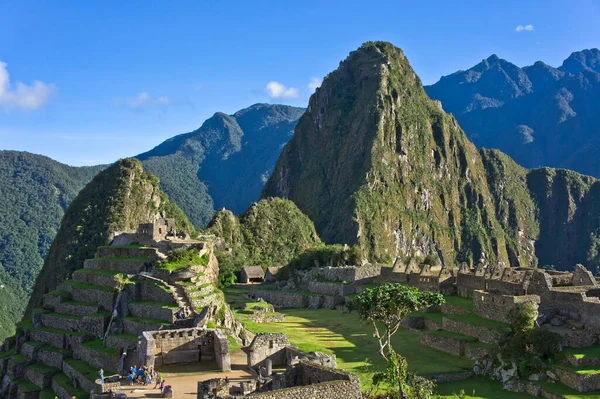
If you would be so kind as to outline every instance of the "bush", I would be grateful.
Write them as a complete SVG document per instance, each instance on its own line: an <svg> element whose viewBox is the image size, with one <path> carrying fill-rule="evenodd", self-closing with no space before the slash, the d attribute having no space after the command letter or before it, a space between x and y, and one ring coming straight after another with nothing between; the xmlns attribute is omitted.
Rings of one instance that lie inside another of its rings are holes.
<svg viewBox="0 0 600 399"><path fill-rule="evenodd" d="M561 351L562 347L562 337L558 334L543 328L539 329L535 329L531 334L531 342L534 352L543 359L550 359L555 357L557 353Z"/></svg>
<svg viewBox="0 0 600 399"><path fill-rule="evenodd" d="M430 255L425 256L423 260L423 263L429 265L434 266L438 265L438 257L432 254L428 254Z"/></svg>
<svg viewBox="0 0 600 399"><path fill-rule="evenodd" d="M533 331L538 314L537 308L532 303L528 302L519 305L509 316L511 320L511 326L515 334L521 335L526 334Z"/></svg>

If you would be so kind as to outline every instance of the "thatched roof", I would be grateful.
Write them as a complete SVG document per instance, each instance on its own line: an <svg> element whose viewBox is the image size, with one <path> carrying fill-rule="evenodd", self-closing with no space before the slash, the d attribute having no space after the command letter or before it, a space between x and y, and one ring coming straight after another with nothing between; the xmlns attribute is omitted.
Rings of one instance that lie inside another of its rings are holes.
<svg viewBox="0 0 600 399"><path fill-rule="evenodd" d="M267 273L271 274L272 275L276 275L283 266L275 266L273 267L267 267Z"/></svg>
<svg viewBox="0 0 600 399"><path fill-rule="evenodd" d="M262 267L260 266L244 266L242 270L246 275L249 278L264 278L264 272Z"/></svg>

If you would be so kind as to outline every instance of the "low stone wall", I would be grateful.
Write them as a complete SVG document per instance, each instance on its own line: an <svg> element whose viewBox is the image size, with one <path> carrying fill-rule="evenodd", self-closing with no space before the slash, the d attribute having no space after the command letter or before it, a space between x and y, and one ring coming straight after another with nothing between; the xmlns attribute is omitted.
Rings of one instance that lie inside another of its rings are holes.
<svg viewBox="0 0 600 399"><path fill-rule="evenodd" d="M89 259L84 261L84 268L87 269L110 270L114 271L118 271L125 274L129 274L133 275L143 271L145 261L135 260L116 260L94 259Z"/></svg>
<svg viewBox="0 0 600 399"><path fill-rule="evenodd" d="M36 360L37 350L38 352L38 347L34 345L30 342L26 342L21 345L20 352L19 350L20 354L25 356L30 359L35 360Z"/></svg>
<svg viewBox="0 0 600 399"><path fill-rule="evenodd" d="M160 286L155 280L147 279L139 279L139 292L140 300L147 301L152 301L169 303L178 304L174 298L172 293L165 290L166 286Z"/></svg>
<svg viewBox="0 0 600 399"><path fill-rule="evenodd" d="M136 303L130 302L128 305L129 310L133 316L137 317L146 318L151 318L165 321L172 324L175 320L175 313L179 310L176 308L168 308L163 306L159 304L140 303Z"/></svg>
<svg viewBox="0 0 600 399"><path fill-rule="evenodd" d="M54 367L61 370L63 360L66 356L65 354L53 351L45 350L40 350L37 355L37 359L39 362L48 366Z"/></svg>
<svg viewBox="0 0 600 399"><path fill-rule="evenodd" d="M81 326L82 318L73 318L58 316L55 314L50 313L48 314L42 314L42 322L44 326L53 328L58 329L70 331L81 331Z"/></svg>
<svg viewBox="0 0 600 399"><path fill-rule="evenodd" d="M129 340L115 335L108 335L105 342L107 347L118 349L122 349L125 348L129 349L133 349L137 347L137 339L133 340Z"/></svg>
<svg viewBox="0 0 600 399"><path fill-rule="evenodd" d="M464 356L465 352L465 342L455 339L425 332L421 334L421 344L441 351L452 355L459 356Z"/></svg>
<svg viewBox="0 0 600 399"><path fill-rule="evenodd" d="M91 392L92 391L96 392L96 386L95 382L89 380L84 376L77 370L69 365L67 362L63 362L62 370L64 374L65 374L72 379L76 380L78 387L80 387L87 392Z"/></svg>
<svg viewBox="0 0 600 399"><path fill-rule="evenodd" d="M112 356L107 353L103 352L96 351L88 348L83 345L78 345L72 349L74 349L74 357L83 360L92 366L98 368L103 368L108 371L113 372L120 373L120 358L117 356Z"/></svg>
<svg viewBox="0 0 600 399"><path fill-rule="evenodd" d="M145 331L155 331L160 329L158 325L139 321L136 320L122 319L123 324L124 328L124 332L127 334L141 335Z"/></svg>
<svg viewBox="0 0 600 399"><path fill-rule="evenodd" d="M105 246L103 247L98 247L96 253L97 258L108 258L112 257L127 258L132 258L145 257L152 261L158 260L157 250L154 248L129 248L110 246Z"/></svg>
<svg viewBox="0 0 600 399"><path fill-rule="evenodd" d="M45 294L43 297L43 307L46 309L54 309L61 303L70 299L71 298L71 294L70 293L66 293L61 295L57 295L53 293L48 293L50 294Z"/></svg>
<svg viewBox="0 0 600 399"><path fill-rule="evenodd" d="M24 361L16 360L12 357L8 362L6 369L6 375L12 379L17 379L23 377L24 373L25 373L25 369L28 364L29 360Z"/></svg>
<svg viewBox="0 0 600 399"><path fill-rule="evenodd" d="M315 293L327 295L338 296L345 296L344 288L344 284L340 283L326 282L314 281L310 281L308 285L308 291Z"/></svg>
<svg viewBox="0 0 600 399"><path fill-rule="evenodd" d="M245 398L252 399L298 399L317 398L340 399L363 399L362 393L360 388L360 384L350 381L334 381L311 385L289 388L263 393L247 395Z"/></svg>
<svg viewBox="0 0 600 399"><path fill-rule="evenodd" d="M81 269L76 271L72 275L73 281L80 283L85 283L94 285L99 286L103 286L107 287L116 288L118 284L114 275L110 275L104 274L93 273L93 270L87 269Z"/></svg>
<svg viewBox="0 0 600 399"><path fill-rule="evenodd" d="M461 315L471 312L463 307L446 303L445 303L440 306L440 308L441 312L447 315Z"/></svg>
<svg viewBox="0 0 600 399"><path fill-rule="evenodd" d="M290 345L288 338L283 333L259 333L254 338L248 348L247 354L248 358L247 364L250 367L264 366L267 359L271 360L273 366L287 366L285 348Z"/></svg>
<svg viewBox="0 0 600 399"><path fill-rule="evenodd" d="M16 399L38 399L39 397L39 392L35 391L27 392L22 389L21 386L18 386L17 394Z"/></svg>
<svg viewBox="0 0 600 399"><path fill-rule="evenodd" d="M564 354L566 363L567 363L574 366L596 366L600 365L600 358L594 357L588 357L578 358L573 355L562 353Z"/></svg>
<svg viewBox="0 0 600 399"><path fill-rule="evenodd" d="M36 330L32 330L31 337L33 341L41 342L61 349L65 349L67 348L64 335L59 333L44 331Z"/></svg>
<svg viewBox="0 0 600 399"><path fill-rule="evenodd" d="M439 384L442 383L447 383L451 382L464 380L469 378L473 376L473 372L469 371L453 373L445 373L429 375L423 376L426 378L434 381Z"/></svg>
<svg viewBox="0 0 600 399"><path fill-rule="evenodd" d="M292 292L277 291L257 289L253 289L252 293L255 298L261 298L277 307L282 308L303 308L308 307L308 296Z"/></svg>
<svg viewBox="0 0 600 399"><path fill-rule="evenodd" d="M560 368L552 369L558 377L561 383L570 387L580 392L589 392L593 391L600 390L600 373L596 374L580 374L573 372Z"/></svg>
<svg viewBox="0 0 600 399"><path fill-rule="evenodd" d="M67 314L81 317L98 312L98 306L94 305L85 305L79 304L75 302L64 302L55 306L54 310L58 313Z"/></svg>
<svg viewBox="0 0 600 399"><path fill-rule="evenodd" d="M465 357L471 360L477 360L485 358L491 356L492 350L489 348L474 345L466 344L464 352Z"/></svg>
<svg viewBox="0 0 600 399"><path fill-rule="evenodd" d="M34 369L30 368L27 368L24 373L25 378L37 386L41 389L48 387L51 385L52 378L52 374L44 374L40 373Z"/></svg>
<svg viewBox="0 0 600 399"><path fill-rule="evenodd" d="M69 291L70 291L74 300L80 302L88 302L97 303L103 309L112 312L113 308L113 304L116 296L116 291L106 291L98 289L80 288L76 288L68 286L66 287L70 287Z"/></svg>
<svg viewBox="0 0 600 399"><path fill-rule="evenodd" d="M565 327L550 327L549 329L553 332L557 333L562 336L562 344L564 347L577 348L582 348L598 344L599 337L597 330L592 328L576 329L572 329Z"/></svg>
<svg viewBox="0 0 600 399"><path fill-rule="evenodd" d="M442 323L443 329L452 332L461 334L479 339L482 342L492 344L496 344L502 338L502 332L493 328L491 328L469 324L464 322L444 317Z"/></svg>
<svg viewBox="0 0 600 399"><path fill-rule="evenodd" d="M56 396L60 399L72 399L72 395L69 394L61 385L56 382L56 379L53 379L51 383L52 390L53 390Z"/></svg>

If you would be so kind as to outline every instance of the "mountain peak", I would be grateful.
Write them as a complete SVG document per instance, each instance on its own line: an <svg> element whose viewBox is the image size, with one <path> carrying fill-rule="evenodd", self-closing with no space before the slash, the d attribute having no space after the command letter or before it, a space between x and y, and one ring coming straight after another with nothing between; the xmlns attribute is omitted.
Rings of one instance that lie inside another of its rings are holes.
<svg viewBox="0 0 600 399"><path fill-rule="evenodd" d="M563 63L559 69L561 70L575 75L584 71L592 71L600 73L600 50L596 48L586 49L572 53Z"/></svg>

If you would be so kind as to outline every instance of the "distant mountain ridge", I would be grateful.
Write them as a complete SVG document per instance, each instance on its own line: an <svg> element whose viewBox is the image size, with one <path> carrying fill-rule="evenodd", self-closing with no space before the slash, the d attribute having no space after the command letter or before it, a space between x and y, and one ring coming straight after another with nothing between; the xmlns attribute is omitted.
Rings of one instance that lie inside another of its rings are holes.
<svg viewBox="0 0 600 399"><path fill-rule="evenodd" d="M469 137L480 147L497 148L505 152L522 165L529 168L545 166L566 168L600 178L600 163L596 161L600 153L600 49L590 49L572 53L558 69L539 61L530 66L520 68L509 62L493 55L466 71L460 71L441 78L438 82L425 88L430 97L441 101L445 111L453 113Z"/></svg>
<svg viewBox="0 0 600 399"><path fill-rule="evenodd" d="M173 201L177 202L196 226L205 227L211 219L215 210L225 207L237 214L244 212L252 202L258 201L262 187L269 175L283 147L291 137L296 124L305 109L283 105L256 104L230 115L217 112L198 129L190 133L182 134L169 139L151 150L136 157L143 162L145 168L158 176L161 181L161 187Z"/></svg>
<svg viewBox="0 0 600 399"><path fill-rule="evenodd" d="M39 271L58 230L65 211L80 190L105 166L83 167L72 167L58 162L44 156L18 151L0 151L0 247L0 323L0 341L13 328L25 305Z"/></svg>

